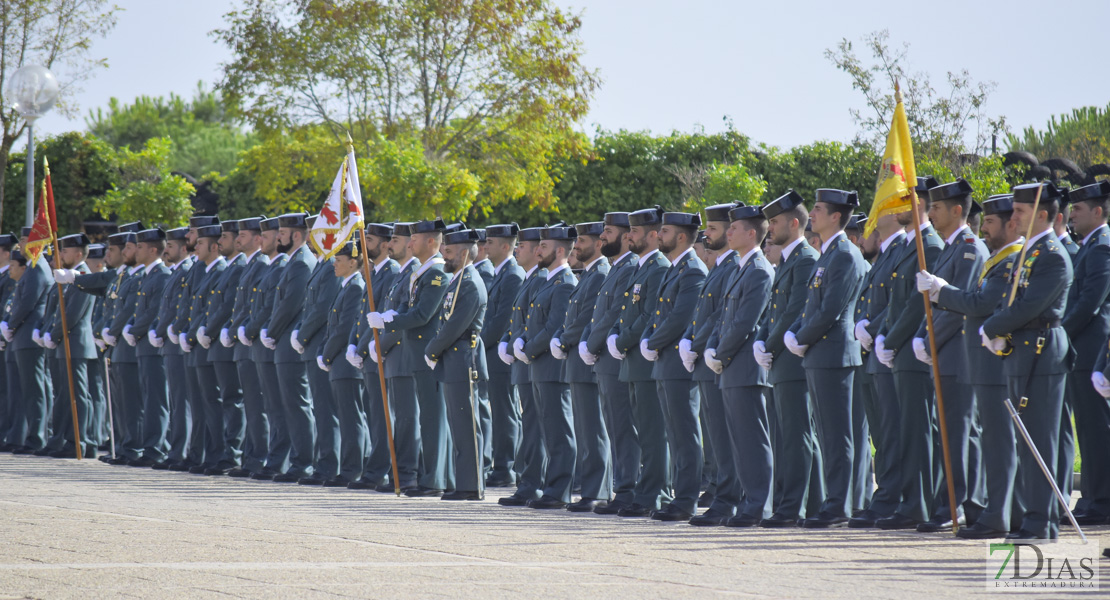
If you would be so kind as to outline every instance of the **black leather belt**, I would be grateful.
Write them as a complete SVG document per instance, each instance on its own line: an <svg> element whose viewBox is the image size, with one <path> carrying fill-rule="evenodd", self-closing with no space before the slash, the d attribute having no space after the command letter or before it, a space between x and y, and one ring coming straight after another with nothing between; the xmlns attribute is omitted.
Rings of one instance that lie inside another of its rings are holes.
<svg viewBox="0 0 1110 600"><path fill-rule="evenodd" d="M1062 321L1058 319L1051 320L1047 319L1036 319L1018 328L1021 330L1045 330L1062 326Z"/></svg>

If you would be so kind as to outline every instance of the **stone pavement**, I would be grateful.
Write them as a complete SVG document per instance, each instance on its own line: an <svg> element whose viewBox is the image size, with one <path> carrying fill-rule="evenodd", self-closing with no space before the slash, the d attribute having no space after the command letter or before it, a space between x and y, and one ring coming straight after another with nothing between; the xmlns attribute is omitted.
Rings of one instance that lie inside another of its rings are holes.
<svg viewBox="0 0 1110 600"><path fill-rule="evenodd" d="M485 501L463 503L362 492L109 466L99 462L0 455L0 598L304 598L313 597L398 598L627 598L739 596L746 597L876 598L984 596L984 544L941 535L842 529L832 531L696 528L689 525L497 506L496 498L509 490L491 490ZM1055 592L1052 597L1107 597L1108 586L1097 592ZM1093 528L1088 535L1110 541L1110 530ZM1102 560L1102 575L1110 574L1109 561Z"/></svg>

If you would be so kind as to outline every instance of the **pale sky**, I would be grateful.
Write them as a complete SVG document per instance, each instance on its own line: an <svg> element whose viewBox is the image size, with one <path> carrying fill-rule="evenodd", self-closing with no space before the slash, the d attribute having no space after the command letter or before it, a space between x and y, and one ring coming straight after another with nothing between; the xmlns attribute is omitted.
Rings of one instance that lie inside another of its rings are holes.
<svg viewBox="0 0 1110 600"><path fill-rule="evenodd" d="M974 79L999 84L986 109L993 115L1003 114L1016 132L1029 125L1043 128L1050 116L1088 105L1105 107L1110 100L1110 80L1105 73L1106 48L1102 26L1110 20L1110 4L1107 0L1063 1L1050 10L1044 0L976 1L935 0L931 2L799 0L795 2L674 0L555 0L560 5L583 10L585 63L599 70L603 83L581 128L648 130L659 134L701 126L711 132L722 130L724 116L732 117L736 128L756 141L789 147L818 140L851 140L856 130L848 109L863 108L862 97L822 54L844 37L858 42L869 32L889 28L893 44L909 41L912 70L928 72L937 85L947 72L967 68ZM105 106L112 95L129 102L139 95L191 94L199 80L211 84L218 79L219 63L230 58L227 49L208 35L237 3L230 0L114 0L125 9L111 37L95 43L93 54L107 58L111 67L98 73L78 97L82 116L90 109ZM53 133L85 128L83 118L68 120L54 113L40 120L36 132Z"/></svg>

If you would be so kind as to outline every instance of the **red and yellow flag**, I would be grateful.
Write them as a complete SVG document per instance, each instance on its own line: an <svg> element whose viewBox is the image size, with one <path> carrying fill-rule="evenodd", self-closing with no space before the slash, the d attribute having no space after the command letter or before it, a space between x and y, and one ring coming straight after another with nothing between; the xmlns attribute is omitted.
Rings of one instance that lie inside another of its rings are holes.
<svg viewBox="0 0 1110 600"><path fill-rule="evenodd" d="M31 265L36 264L44 249L54 241L57 230L57 221L52 187L48 163L44 157L44 178L40 193L38 210L30 233L24 244L23 252Z"/></svg>
<svg viewBox="0 0 1110 600"><path fill-rule="evenodd" d="M908 197L917 182L911 136L900 90L896 82L895 89L896 107L876 183L876 191L871 211L866 222L864 236L869 236L875 228L880 217L909 211L911 202Z"/></svg>

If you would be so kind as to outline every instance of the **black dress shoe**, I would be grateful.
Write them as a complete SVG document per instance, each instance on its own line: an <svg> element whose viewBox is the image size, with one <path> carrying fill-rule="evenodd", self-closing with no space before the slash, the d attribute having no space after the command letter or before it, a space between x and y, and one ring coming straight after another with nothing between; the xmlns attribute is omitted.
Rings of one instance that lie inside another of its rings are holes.
<svg viewBox="0 0 1110 600"><path fill-rule="evenodd" d="M1080 526L1093 525L1100 525L1110 523L1110 517L1094 511L1089 510L1081 514L1074 514L1076 521ZM1060 520L1063 527L1065 523L1070 526L1070 521L1066 517Z"/></svg>
<svg viewBox="0 0 1110 600"><path fill-rule="evenodd" d="M635 518L640 517L647 517L651 515L652 509L634 502L633 504L618 511L617 515L621 517Z"/></svg>
<svg viewBox="0 0 1110 600"><path fill-rule="evenodd" d="M499 505L513 507L522 507L527 506L531 499L515 493L513 495L501 498L497 501Z"/></svg>
<svg viewBox="0 0 1110 600"><path fill-rule="evenodd" d="M894 515L876 521L876 526L881 529L888 530L896 530L915 529L920 522L896 513Z"/></svg>
<svg viewBox="0 0 1110 600"><path fill-rule="evenodd" d="M798 519L796 516L788 516L777 513L771 516L770 518L761 520L759 526L765 528L790 528L797 527Z"/></svg>
<svg viewBox="0 0 1110 600"><path fill-rule="evenodd" d="M418 486L404 491L404 494L409 497L437 497L443 495L443 490Z"/></svg>
<svg viewBox="0 0 1110 600"><path fill-rule="evenodd" d="M249 478L253 480L266 481L274 480L272 479L279 474L272 470L267 468L263 468L260 472L250 474Z"/></svg>
<svg viewBox="0 0 1110 600"><path fill-rule="evenodd" d="M46 455L53 458L67 459L65 458L76 458L77 452L76 448L64 448L64 449L52 451Z"/></svg>
<svg viewBox="0 0 1110 600"><path fill-rule="evenodd" d="M323 486L326 482L326 480L320 477L314 475L312 476L299 478L296 482L300 485L313 486ZM277 481L276 477L274 481Z"/></svg>
<svg viewBox="0 0 1110 600"><path fill-rule="evenodd" d="M0 443L0 452L9 452L15 448L13 445L4 443Z"/></svg>
<svg viewBox="0 0 1110 600"><path fill-rule="evenodd" d="M376 488L377 484L373 482L368 481L364 479L360 479L358 480L349 482L346 487L353 490L372 490Z"/></svg>
<svg viewBox="0 0 1110 600"><path fill-rule="evenodd" d="M126 465L132 460L121 456L117 456L116 458L106 461L108 464L117 466Z"/></svg>
<svg viewBox="0 0 1110 600"><path fill-rule="evenodd" d="M513 487L517 484L511 474L497 474L495 475L491 475L487 478L485 483L486 487Z"/></svg>
<svg viewBox="0 0 1110 600"><path fill-rule="evenodd" d="M674 522L679 521L688 522L694 515L678 507L673 504L669 504L661 510L654 511L651 515L651 519L666 522Z"/></svg>
<svg viewBox="0 0 1110 600"><path fill-rule="evenodd" d="M1012 532L1006 535L1005 539L1010 540L1044 539L1039 536L1033 533L1023 529L1016 532Z"/></svg>
<svg viewBox="0 0 1110 600"><path fill-rule="evenodd" d="M468 491L456 490L442 495L441 500L460 501L479 501L483 499L483 495L476 491Z"/></svg>
<svg viewBox="0 0 1110 600"><path fill-rule="evenodd" d="M241 467L228 470L226 474L230 477L239 478L249 478L252 473L250 470Z"/></svg>
<svg viewBox="0 0 1110 600"><path fill-rule="evenodd" d="M557 498L548 496L544 496L539 499L533 500L527 504L529 507L535 509L561 509L566 507L567 503Z"/></svg>
<svg viewBox="0 0 1110 600"><path fill-rule="evenodd" d="M946 517L934 517L927 521L916 526L916 531L922 533L934 533L951 531L952 527L952 522L950 518ZM964 516L959 515L958 525L962 526L966 525L966 520Z"/></svg>
<svg viewBox="0 0 1110 600"><path fill-rule="evenodd" d="M273 476L272 481L279 483L296 483L303 479L310 479L302 473L286 472L288 473L280 473Z"/></svg>
<svg viewBox="0 0 1110 600"><path fill-rule="evenodd" d="M105 454L98 457L98 460L101 462L107 463L111 458L110 454Z"/></svg>
<svg viewBox="0 0 1110 600"><path fill-rule="evenodd" d="M734 515L711 508L700 515L693 516L689 521L691 525L704 527L711 526L722 526Z"/></svg>
<svg viewBox="0 0 1110 600"><path fill-rule="evenodd" d="M838 516L823 511L816 516L811 518L807 518L803 523L803 528L820 529L842 527L847 525L849 518L845 516Z"/></svg>
<svg viewBox="0 0 1110 600"><path fill-rule="evenodd" d="M994 530L979 523L967 527L961 527L957 532L956 536L963 539L971 539L975 540L982 539L1006 538L1008 532Z"/></svg>
<svg viewBox="0 0 1110 600"><path fill-rule="evenodd" d="M697 502L697 508L709 508L713 503L715 499L715 495L708 492L703 492L700 496Z"/></svg>
<svg viewBox="0 0 1110 600"><path fill-rule="evenodd" d="M227 475L231 468L224 466L217 466L205 469L204 475L211 476L222 476Z"/></svg>
<svg viewBox="0 0 1110 600"><path fill-rule="evenodd" d="M182 462L178 462L176 463L172 463L168 466L168 470L176 472L187 472L191 467L188 463Z"/></svg>
<svg viewBox="0 0 1110 600"><path fill-rule="evenodd" d="M12 450L12 455L30 455L34 453L35 449L30 448L26 447L20 447Z"/></svg>
<svg viewBox="0 0 1110 600"><path fill-rule="evenodd" d="M579 500L566 505L566 509L570 512L593 512L597 506L602 502L591 498L582 498Z"/></svg>
<svg viewBox="0 0 1110 600"><path fill-rule="evenodd" d="M48 457L55 451L47 447L43 447L43 448L36 450L32 453L34 456L43 457Z"/></svg>
<svg viewBox="0 0 1110 600"><path fill-rule="evenodd" d="M133 459L128 462L128 466L138 467L143 468L150 468L157 462L150 458L136 458L138 459Z"/></svg>
<svg viewBox="0 0 1110 600"><path fill-rule="evenodd" d="M383 482L374 487L374 491L382 493L396 493L396 489L393 483L389 482ZM401 491L404 492L405 490L415 486L401 486Z"/></svg>
<svg viewBox="0 0 1110 600"><path fill-rule="evenodd" d="M731 527L755 527L761 523L762 519L749 515L737 515L727 520L724 526Z"/></svg>
<svg viewBox="0 0 1110 600"><path fill-rule="evenodd" d="M188 471L190 474L203 475L205 474L205 470L209 468L204 465L197 465L189 468Z"/></svg>
<svg viewBox="0 0 1110 600"><path fill-rule="evenodd" d="M162 461L160 462L156 462L150 466L154 470L168 470L170 465L169 461Z"/></svg>
<svg viewBox="0 0 1110 600"><path fill-rule="evenodd" d="M328 480L323 483L324 487L336 488L341 487L346 488L351 482L349 479L343 476L338 476Z"/></svg>
<svg viewBox="0 0 1110 600"><path fill-rule="evenodd" d="M850 519L848 525L849 528L874 528L879 519L884 518L875 511L868 509L857 514Z"/></svg>
<svg viewBox="0 0 1110 600"><path fill-rule="evenodd" d="M607 503L596 506L593 510L594 514L609 515L618 515L620 511L631 506L623 501L614 500Z"/></svg>

